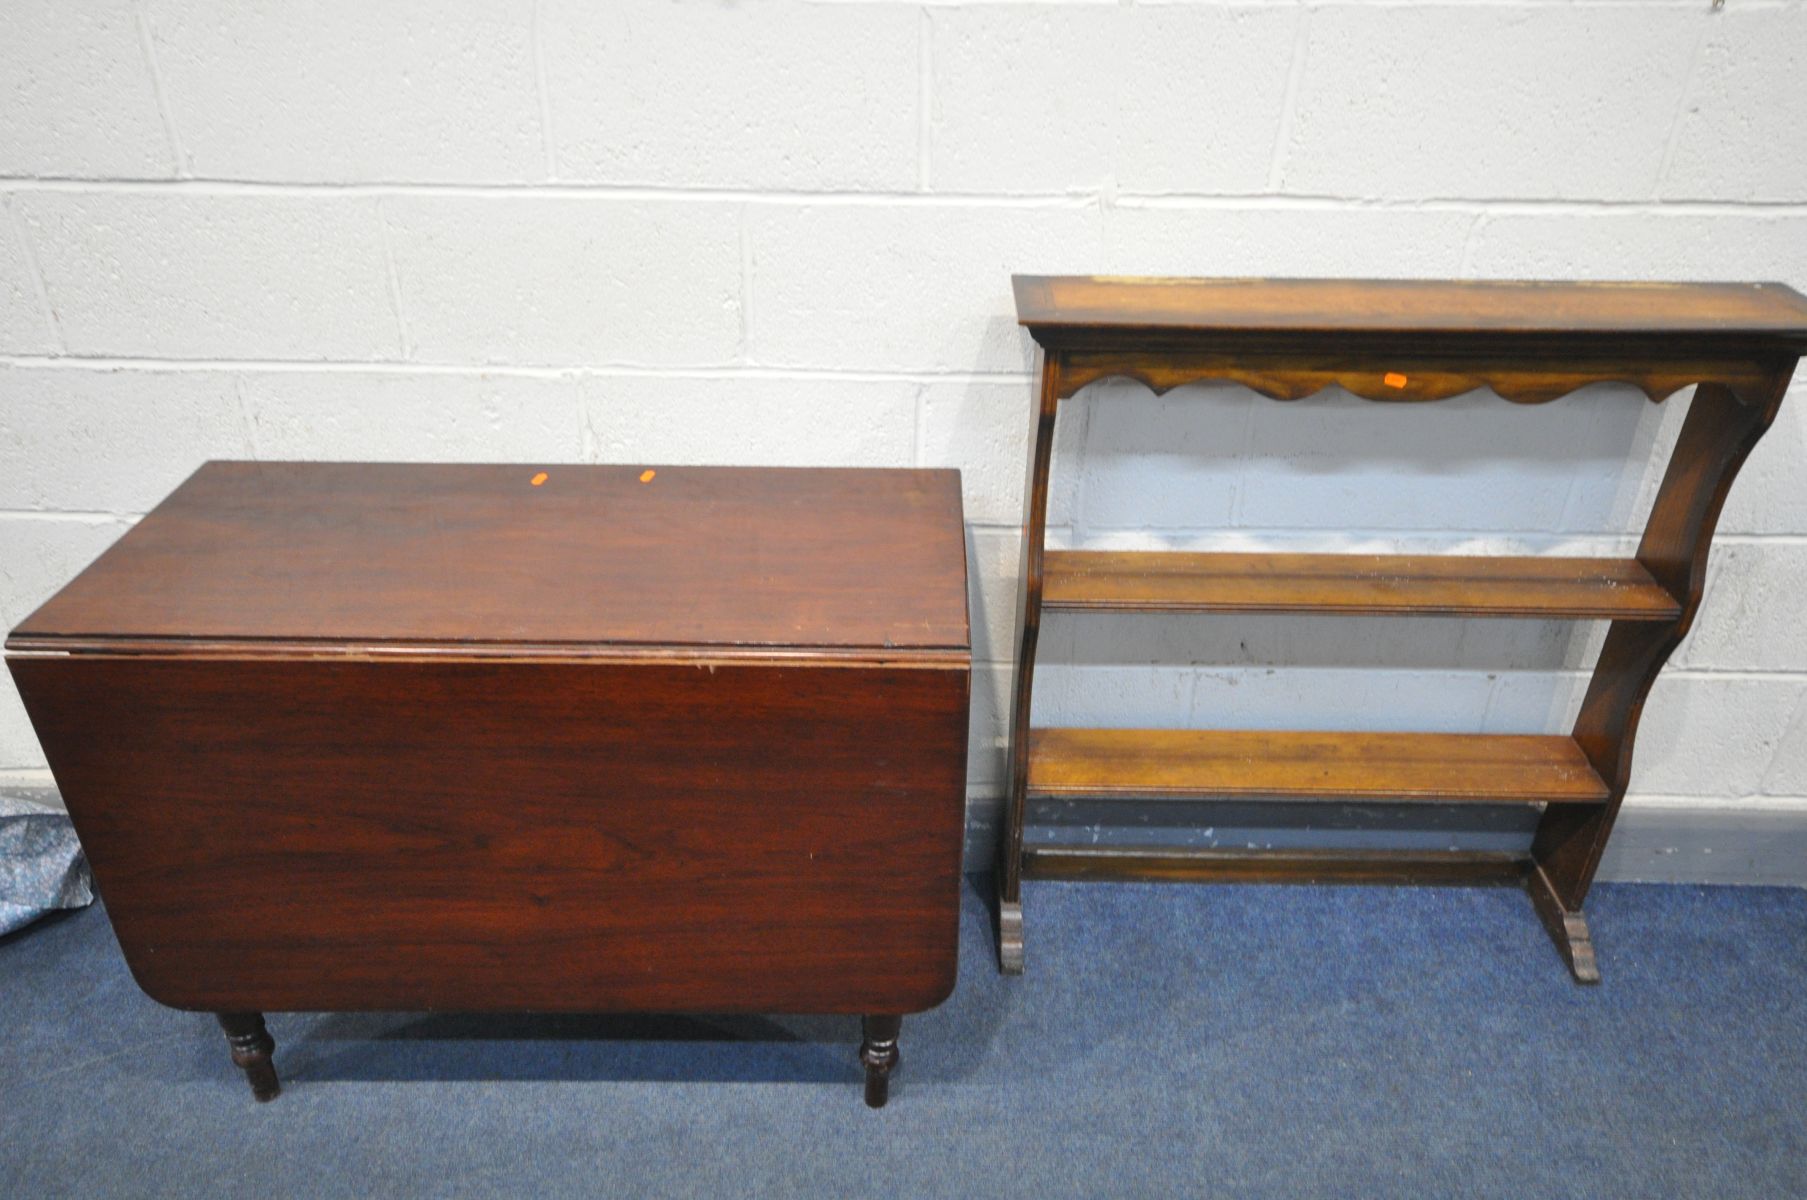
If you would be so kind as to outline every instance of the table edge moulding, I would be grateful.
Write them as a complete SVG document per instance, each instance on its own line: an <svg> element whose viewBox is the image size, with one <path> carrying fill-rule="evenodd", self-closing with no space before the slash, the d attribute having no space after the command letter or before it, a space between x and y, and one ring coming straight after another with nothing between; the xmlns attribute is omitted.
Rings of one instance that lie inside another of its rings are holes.
<svg viewBox="0 0 1807 1200"><path fill-rule="evenodd" d="M997 929L1000 968L1018 974L1024 967L1023 879L1522 884L1577 982L1600 979L1583 906L1628 784L1639 717L1652 683L1699 610L1712 532L1737 469L1774 420L1807 337L1807 299L1781 283L1597 283L1044 277L1013 276L1018 318L1038 347L1030 413L1005 814L999 838ZM1059 404L1095 381L1126 376L1159 393L1202 380L1238 383L1275 400L1296 400L1336 386L1373 402L1429 402L1483 389L1516 404L1545 404L1593 383L1629 383L1655 403L1686 387L1696 388L1634 557L1619 559L1503 556L1199 553L1050 550L1045 546L1052 451ZM1574 726L1567 736L1039 729L1029 724L1038 638L1043 610L1482 616L1611 622ZM1024 842L1028 799L1060 796L1525 804L1539 811L1529 852L1215 849Z"/></svg>

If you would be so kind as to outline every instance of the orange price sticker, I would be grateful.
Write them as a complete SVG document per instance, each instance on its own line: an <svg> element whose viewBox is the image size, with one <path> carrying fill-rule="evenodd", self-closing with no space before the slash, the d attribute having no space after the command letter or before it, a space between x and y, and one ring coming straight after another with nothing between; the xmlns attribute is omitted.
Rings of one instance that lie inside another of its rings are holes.
<svg viewBox="0 0 1807 1200"><path fill-rule="evenodd" d="M639 481L643 483L648 483L654 479L656 473L653 469L649 469L642 472L639 477Z"/></svg>
<svg viewBox="0 0 1807 1200"><path fill-rule="evenodd" d="M544 484L548 478L547 472L539 472L532 477L530 481L531 486L538 487Z"/></svg>
<svg viewBox="0 0 1807 1200"><path fill-rule="evenodd" d="M1404 388L1407 384L1409 379L1406 375L1395 372L1388 372L1383 377L1383 383L1387 386L1393 388Z"/></svg>

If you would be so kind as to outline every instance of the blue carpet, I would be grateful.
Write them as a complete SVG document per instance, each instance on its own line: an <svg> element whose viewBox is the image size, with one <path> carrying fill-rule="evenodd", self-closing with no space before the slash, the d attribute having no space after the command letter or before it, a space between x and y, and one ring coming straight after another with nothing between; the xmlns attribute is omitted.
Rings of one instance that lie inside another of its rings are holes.
<svg viewBox="0 0 1807 1200"><path fill-rule="evenodd" d="M1589 907L1606 982L1593 990L1571 984L1521 892L1505 890L1033 885L1026 891L1029 975L1006 981L994 972L987 915L976 886L967 892L961 986L943 1008L907 1021L891 1107L876 1113L862 1107L853 1058L857 1022L847 1018L554 1018L379 1015L273 1015L286 1092L273 1105L254 1106L210 1016L164 1010L135 989L100 908L47 921L0 944L0 1196L866 1196L1610 1197L1807 1195L1807 891L1614 885L1597 888Z"/></svg>

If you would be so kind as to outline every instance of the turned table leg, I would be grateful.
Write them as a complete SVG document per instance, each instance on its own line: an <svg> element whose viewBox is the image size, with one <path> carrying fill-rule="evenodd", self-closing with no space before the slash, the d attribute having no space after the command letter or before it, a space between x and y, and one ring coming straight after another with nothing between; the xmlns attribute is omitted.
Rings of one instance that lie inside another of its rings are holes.
<svg viewBox="0 0 1807 1200"><path fill-rule="evenodd" d="M863 1041L860 1050L860 1059L865 1069L865 1101L870 1108L882 1108L888 1100L889 1076L898 1064L900 1056L897 1045L901 1026L901 1016L870 1015L862 1018Z"/></svg>
<svg viewBox="0 0 1807 1200"><path fill-rule="evenodd" d="M227 1036L234 1064L243 1070L257 1101L266 1102L274 1099L280 1094L280 1083L271 1058L275 1043L268 1032L262 1014L253 1012L223 1012L216 1015Z"/></svg>

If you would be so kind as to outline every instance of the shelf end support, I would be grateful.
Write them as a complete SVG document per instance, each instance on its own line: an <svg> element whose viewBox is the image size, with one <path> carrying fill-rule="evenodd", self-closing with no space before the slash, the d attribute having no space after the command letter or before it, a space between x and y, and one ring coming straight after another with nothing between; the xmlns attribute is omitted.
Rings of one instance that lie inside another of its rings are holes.
<svg viewBox="0 0 1807 1200"><path fill-rule="evenodd" d="M1538 915L1577 982L1581 984L1599 984L1601 978L1588 924L1581 910L1568 908L1560 897L1553 882L1541 864L1533 862L1526 877L1526 887Z"/></svg>

